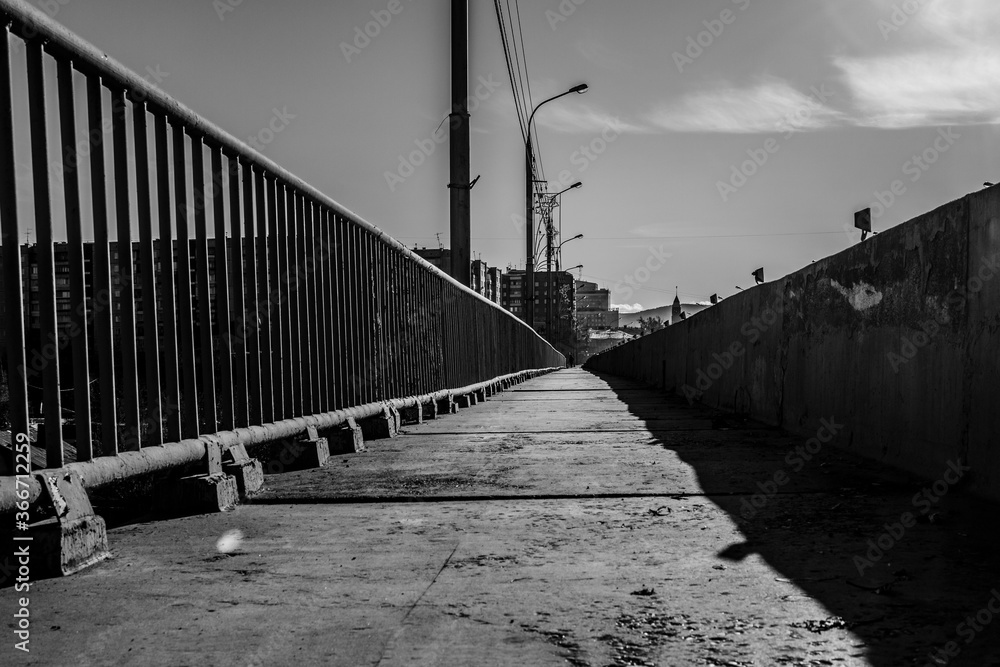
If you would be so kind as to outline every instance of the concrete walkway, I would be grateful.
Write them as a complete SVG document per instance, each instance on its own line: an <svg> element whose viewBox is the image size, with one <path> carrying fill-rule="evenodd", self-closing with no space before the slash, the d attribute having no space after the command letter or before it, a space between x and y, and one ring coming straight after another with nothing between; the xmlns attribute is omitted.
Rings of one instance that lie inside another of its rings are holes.
<svg viewBox="0 0 1000 667"><path fill-rule="evenodd" d="M31 655L25 656L3 645L1 664L76 665L577 665L1000 665L1000 621L987 609L1000 583L995 507L971 502L953 488L925 515L912 499L925 484L824 446L808 461L790 455L805 440L698 409L635 385L574 369L535 379L469 410L409 428L397 439L369 442L369 452L336 457L323 469L267 477L265 493L233 513L133 524L110 531L115 559L74 577L33 584ZM215 548L221 535L236 528L245 536L238 549L225 555ZM893 527L907 511L918 519L913 527ZM889 524L884 553L871 551ZM860 576L856 558L873 557ZM3 590L5 618L14 593ZM756 492L759 509L743 503ZM961 625L971 615L977 630Z"/></svg>

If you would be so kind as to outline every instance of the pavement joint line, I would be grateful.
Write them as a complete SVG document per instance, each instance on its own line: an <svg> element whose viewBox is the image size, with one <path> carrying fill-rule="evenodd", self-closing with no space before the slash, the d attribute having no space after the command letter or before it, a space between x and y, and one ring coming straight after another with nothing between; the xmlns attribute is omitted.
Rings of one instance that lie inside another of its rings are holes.
<svg viewBox="0 0 1000 667"><path fill-rule="evenodd" d="M256 497L248 499L244 502L244 506L257 505L349 505L390 504L426 504L460 502L544 501L557 500L617 500L640 499L676 499L724 497L744 497L760 492L752 489L745 491L694 493L687 492L665 493L630 493L584 494L536 494L514 495L473 495L467 496L453 495L413 497L399 496L382 496L283 498ZM811 496L840 495L842 490L792 491L780 492L773 495L790 497ZM907 495L902 492L898 494L885 493L881 495Z"/></svg>

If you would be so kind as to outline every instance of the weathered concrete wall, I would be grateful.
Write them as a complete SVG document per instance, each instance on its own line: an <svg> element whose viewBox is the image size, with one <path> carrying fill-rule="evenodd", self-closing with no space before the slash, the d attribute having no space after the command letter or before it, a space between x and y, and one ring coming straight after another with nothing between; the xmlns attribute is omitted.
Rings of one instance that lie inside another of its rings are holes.
<svg viewBox="0 0 1000 667"><path fill-rule="evenodd" d="M935 480L941 478L950 461L966 460L974 493L1000 500L1000 187L994 187L949 204L772 283L743 292L679 324L592 358L586 367L659 385L711 406L747 414L805 436L814 436L823 417L844 425L836 444Z"/></svg>

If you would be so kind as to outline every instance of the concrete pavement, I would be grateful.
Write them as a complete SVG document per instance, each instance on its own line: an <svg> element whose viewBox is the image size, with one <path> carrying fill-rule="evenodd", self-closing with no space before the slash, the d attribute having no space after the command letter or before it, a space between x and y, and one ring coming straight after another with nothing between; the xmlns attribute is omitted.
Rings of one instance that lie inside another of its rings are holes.
<svg viewBox="0 0 1000 667"><path fill-rule="evenodd" d="M837 451L835 426L808 443L769 428L702 410L633 384L572 369L532 380L466 411L408 428L397 439L368 442L368 452L335 457L326 468L267 477L265 492L233 513L136 523L109 531L113 560L70 578L37 582L31 587L32 631L30 655L3 646L3 664L281 665L292 664L367 665L1000 665L1000 620L989 608L1000 581L994 506L963 498L960 481L931 502L913 499L928 484ZM220 536L239 529L244 539L231 554L216 549ZM3 614L9 619L14 593L5 589Z"/></svg>

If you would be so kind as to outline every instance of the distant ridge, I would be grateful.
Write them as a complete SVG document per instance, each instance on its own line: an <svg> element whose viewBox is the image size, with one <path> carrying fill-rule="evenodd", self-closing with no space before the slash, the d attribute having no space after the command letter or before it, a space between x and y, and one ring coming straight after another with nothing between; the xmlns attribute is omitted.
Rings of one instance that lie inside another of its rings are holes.
<svg viewBox="0 0 1000 667"><path fill-rule="evenodd" d="M666 305L661 307L650 309L635 313L620 313L620 326L638 326L638 319L641 318L657 317L666 323L669 323L671 315L671 305ZM682 311L689 317L711 306L710 304L696 303L681 303Z"/></svg>

